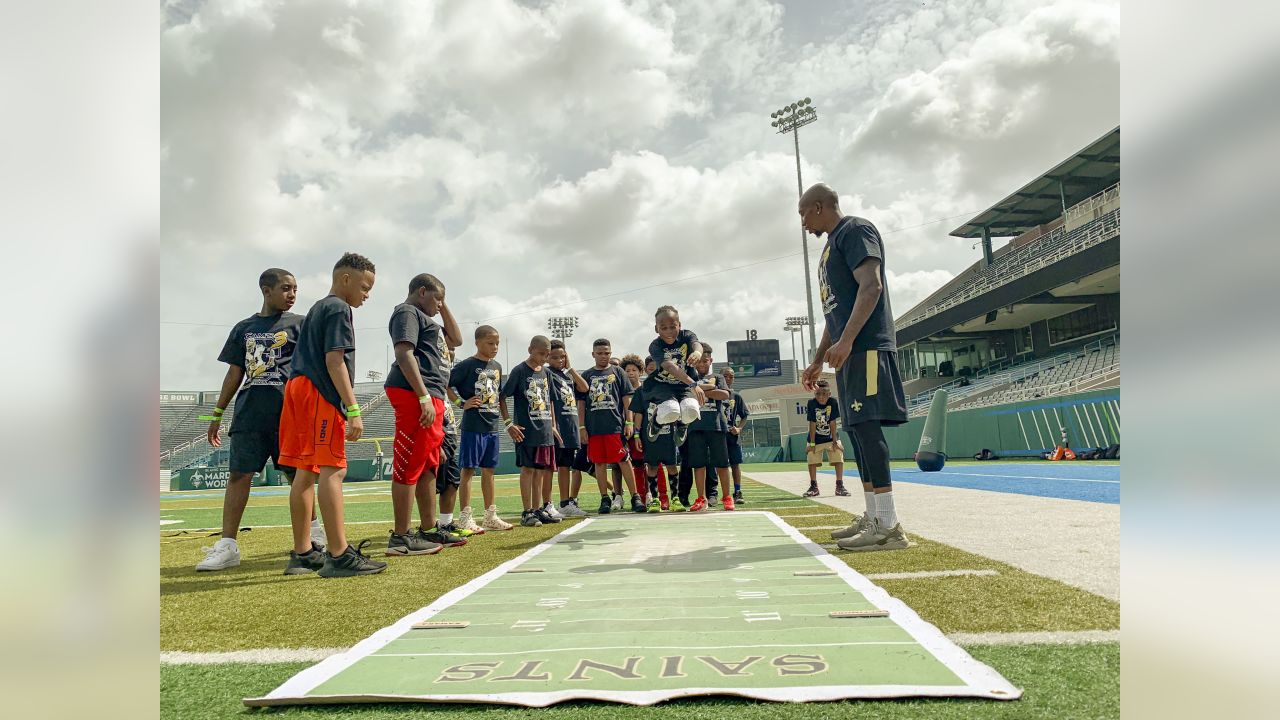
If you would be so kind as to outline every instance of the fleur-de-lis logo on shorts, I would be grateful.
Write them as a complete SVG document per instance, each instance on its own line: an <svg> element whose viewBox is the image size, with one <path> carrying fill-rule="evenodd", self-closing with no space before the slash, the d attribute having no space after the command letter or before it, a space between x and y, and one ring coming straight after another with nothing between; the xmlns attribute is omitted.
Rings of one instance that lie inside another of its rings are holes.
<svg viewBox="0 0 1280 720"><path fill-rule="evenodd" d="M855 399L851 404L851 408L855 413L860 412L863 405L859 400Z"/></svg>

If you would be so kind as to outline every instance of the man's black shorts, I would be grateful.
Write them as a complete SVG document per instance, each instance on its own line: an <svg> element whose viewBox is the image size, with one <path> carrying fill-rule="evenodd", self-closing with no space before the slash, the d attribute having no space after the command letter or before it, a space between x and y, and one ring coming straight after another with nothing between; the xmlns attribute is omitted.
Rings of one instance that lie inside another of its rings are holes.
<svg viewBox="0 0 1280 720"><path fill-rule="evenodd" d="M700 430L691 430L688 434L689 462L690 466L695 468L706 467L724 468L729 466L729 461L727 443L727 433L718 431Z"/></svg>
<svg viewBox="0 0 1280 720"><path fill-rule="evenodd" d="M857 424L870 421L878 421L881 425L892 426L904 424L908 421L905 396L896 361L896 352L871 350L853 352L837 372L837 391L841 405L841 425L847 429Z"/></svg>

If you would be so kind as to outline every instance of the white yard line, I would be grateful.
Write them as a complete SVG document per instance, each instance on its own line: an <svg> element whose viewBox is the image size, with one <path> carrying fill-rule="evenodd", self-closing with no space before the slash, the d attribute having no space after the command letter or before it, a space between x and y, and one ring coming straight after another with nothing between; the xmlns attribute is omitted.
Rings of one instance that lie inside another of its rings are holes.
<svg viewBox="0 0 1280 720"><path fill-rule="evenodd" d="M172 651L160 652L160 665L256 664L307 662L315 662L347 650L348 648L266 648L224 652L194 652ZM958 633L947 634L948 638L958 644L968 646L1045 644L1043 645L1070 645L1120 642L1120 630L1087 630L1075 631ZM729 646L737 648L770 646ZM677 646L677 649L693 649L693 647Z"/></svg>
<svg viewBox="0 0 1280 720"><path fill-rule="evenodd" d="M953 570L905 572L869 573L864 576L872 580L889 580L920 579L967 576L994 576L1000 574L994 569L959 569Z"/></svg>

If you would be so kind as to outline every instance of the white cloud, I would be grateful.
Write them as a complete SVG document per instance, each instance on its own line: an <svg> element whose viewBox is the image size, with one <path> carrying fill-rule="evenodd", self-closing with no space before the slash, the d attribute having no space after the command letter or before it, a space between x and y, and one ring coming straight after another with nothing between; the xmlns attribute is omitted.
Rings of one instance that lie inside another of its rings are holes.
<svg viewBox="0 0 1280 720"><path fill-rule="evenodd" d="M436 271L450 287L450 304L464 321L490 318L520 350L553 313L583 318L574 356L586 363L590 338L607 334L618 351L641 351L652 337L652 310L667 301L680 306L688 324L717 347L751 329L778 338L783 317L805 312L791 140L768 127L768 111L807 93L820 108L820 120L802 131L804 181L827 181L842 193L844 210L872 219L885 235L893 303L900 314L978 256L972 245L945 232L1116 123L1118 15L1115 2L972 2L851 6L837 12L804 3L623 1L520 3L510 0L366 2L321 0L305 3L170 3L162 39L162 320L223 326L163 325L162 383L170 387L215 387L223 369L213 359L229 325L258 309L254 278L270 264L299 274L301 312L326 291L329 268L343 250L362 252L377 262L380 279L368 304L357 311L359 375L384 367L385 319L414 272ZM504 317L566 301L569 307Z"/></svg>

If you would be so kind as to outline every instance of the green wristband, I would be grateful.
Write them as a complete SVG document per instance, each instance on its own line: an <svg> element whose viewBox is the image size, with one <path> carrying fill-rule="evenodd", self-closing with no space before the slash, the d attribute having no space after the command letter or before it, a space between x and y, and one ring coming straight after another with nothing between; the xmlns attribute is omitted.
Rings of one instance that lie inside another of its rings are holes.
<svg viewBox="0 0 1280 720"><path fill-rule="evenodd" d="M197 420L204 421L208 421L210 422L215 421L219 421L222 419L221 416L198 416Z"/></svg>
<svg viewBox="0 0 1280 720"><path fill-rule="evenodd" d="M215 415L221 416L224 412L224 408L219 408L215 406L215 407L212 412Z"/></svg>

